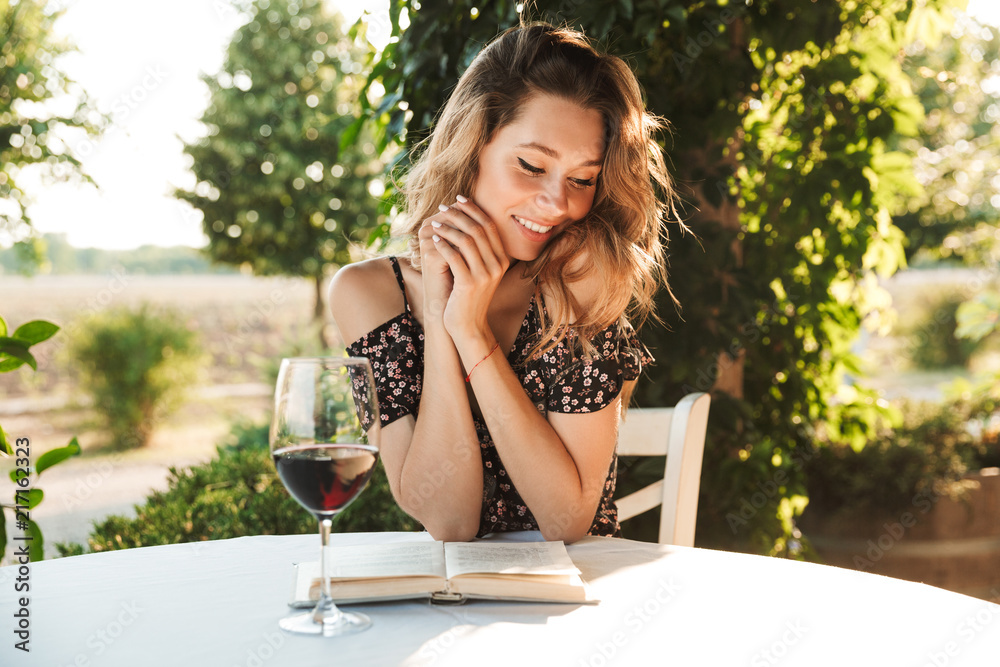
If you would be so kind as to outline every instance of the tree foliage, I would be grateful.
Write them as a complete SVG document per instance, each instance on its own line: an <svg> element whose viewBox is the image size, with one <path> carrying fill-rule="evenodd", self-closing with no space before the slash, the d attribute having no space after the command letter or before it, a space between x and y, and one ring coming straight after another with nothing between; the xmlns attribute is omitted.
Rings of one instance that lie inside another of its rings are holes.
<svg viewBox="0 0 1000 667"><path fill-rule="evenodd" d="M642 333L658 361L636 393L640 404L670 405L692 389L714 392L703 477L698 533L701 544L787 554L796 516L805 504L801 452L818 435L860 446L887 413L872 394L844 382L845 373L859 373L849 348L865 317L877 317L887 298L876 286L876 277L892 274L903 260L902 236L891 215L919 191L909 155L892 149L897 136L917 133L923 110L900 66L903 46L919 38L930 47L947 27L949 0L848 0L834 4L802 0L603 2L530 2L529 16L580 27L629 61L645 89L649 110L670 120L674 132L663 141L685 201L684 216L695 235L671 232L669 266L672 287L684 309L678 314L665 294L660 309L669 326ZM394 40L373 60L370 79L386 89L381 101L366 103L359 123L374 123L381 146L396 141L410 149L425 135L451 86L485 42L517 21L521 3L425 3L391 0L389 14Z"/></svg>
<svg viewBox="0 0 1000 667"><path fill-rule="evenodd" d="M956 262L978 269L959 297L968 300L958 307L956 337L948 346L970 346L1000 328L1000 222L996 213L1000 205L1000 37L996 29L984 26L962 14L936 50L917 42L909 48L905 66L927 114L919 136L900 143L916 156L917 175L924 189L921 195L910 199L907 212L898 219L907 236L909 256ZM968 388L967 395L998 395L997 372L987 373Z"/></svg>
<svg viewBox="0 0 1000 667"><path fill-rule="evenodd" d="M66 143L72 137L79 139L98 134L107 122L107 118L96 112L85 92L60 69L58 57L72 50L70 45L53 38L53 24L62 12L48 13L44 0L0 0L0 177L0 244L16 243L22 260L21 269L27 271L41 262L43 246L35 236L26 210L30 200L17 182L22 170L29 168L43 169L46 177L56 179L75 178L93 181L82 172L80 162Z"/></svg>
<svg viewBox="0 0 1000 667"><path fill-rule="evenodd" d="M363 77L359 76L367 46L356 46L344 33L340 16L329 13L321 0L257 0L246 7L247 22L234 34L221 72L203 78L211 93L211 103L201 119L208 135L185 147L197 181L193 189L174 192L203 213L211 258L226 263L248 266L261 275L283 274L315 278L318 288L327 266L349 262L351 240L362 239L378 220L378 200L367 191L370 183L383 169L371 142L363 139L340 151L340 135L353 118ZM321 302L317 291L317 315Z"/></svg>
<svg viewBox="0 0 1000 667"><path fill-rule="evenodd" d="M926 112L919 136L903 139L900 147L915 155L915 169L923 191L909 201L905 212L895 220L907 235L907 256L923 254L933 258L955 258L972 265L995 265L1000 259L1000 241L996 238L997 210L1000 205L1000 31L981 25L969 16L961 15L936 49L919 42L909 46L904 67Z"/></svg>

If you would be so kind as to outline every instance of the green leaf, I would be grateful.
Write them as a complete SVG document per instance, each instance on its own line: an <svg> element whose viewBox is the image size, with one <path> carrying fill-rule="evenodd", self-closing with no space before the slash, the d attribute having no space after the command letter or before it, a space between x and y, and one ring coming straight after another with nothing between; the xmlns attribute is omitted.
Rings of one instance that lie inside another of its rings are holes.
<svg viewBox="0 0 1000 667"><path fill-rule="evenodd" d="M30 552L29 558L30 562L38 562L44 560L44 540L42 532L39 526L32 520L27 521L28 527L25 533L26 537L32 538L27 542Z"/></svg>
<svg viewBox="0 0 1000 667"><path fill-rule="evenodd" d="M1000 328L1000 293L990 292L985 292L966 302L961 304L956 311L956 320L958 325L955 332L956 337L978 341Z"/></svg>
<svg viewBox="0 0 1000 667"><path fill-rule="evenodd" d="M30 510L37 506L44 498L44 493L42 489L33 488L28 491L27 496L28 503L27 504L29 510Z"/></svg>
<svg viewBox="0 0 1000 667"><path fill-rule="evenodd" d="M24 324L17 328L13 334L13 338L27 342L30 346L41 342L50 338L58 331L60 327L50 322L42 320L35 320Z"/></svg>
<svg viewBox="0 0 1000 667"><path fill-rule="evenodd" d="M36 474L40 474L45 470L73 456L80 454L81 450L80 446L75 436L66 446L48 451L40 456L35 465Z"/></svg>
<svg viewBox="0 0 1000 667"><path fill-rule="evenodd" d="M906 21L904 36L906 43L921 41L933 50L941 41L943 34L949 30L954 21L950 16L943 13L936 7L926 7L917 2Z"/></svg>
<svg viewBox="0 0 1000 667"><path fill-rule="evenodd" d="M0 454L7 456L13 455L13 451L11 448L4 430L0 425Z"/></svg>
<svg viewBox="0 0 1000 667"><path fill-rule="evenodd" d="M24 342L13 338L5 337L0 337L0 355L4 355L11 357L29 365L32 369L37 370L37 363Z"/></svg>
<svg viewBox="0 0 1000 667"><path fill-rule="evenodd" d="M5 372L9 372L15 370L24 364L23 360L11 358L7 358L0 361L0 373Z"/></svg>
<svg viewBox="0 0 1000 667"><path fill-rule="evenodd" d="M342 151L346 150L355 142L362 127L366 120L364 116L362 116L355 119L343 132L340 139L340 150Z"/></svg>
<svg viewBox="0 0 1000 667"><path fill-rule="evenodd" d="M4 317L0 316L0 336L6 336L7 334L7 326L6 321L2 318Z"/></svg>
<svg viewBox="0 0 1000 667"><path fill-rule="evenodd" d="M688 15L687 9L683 6L674 4L670 6L666 9L665 14L671 19L671 23L676 21L682 25L686 24Z"/></svg>

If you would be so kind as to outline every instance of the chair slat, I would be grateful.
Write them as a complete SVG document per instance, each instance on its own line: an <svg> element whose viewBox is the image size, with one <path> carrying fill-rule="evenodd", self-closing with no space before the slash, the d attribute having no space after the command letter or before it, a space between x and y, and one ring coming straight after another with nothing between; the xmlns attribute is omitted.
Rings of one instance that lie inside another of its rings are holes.
<svg viewBox="0 0 1000 667"><path fill-rule="evenodd" d="M673 408L633 408L626 413L626 417L619 426L618 449L618 454L626 456L654 456L667 454L668 437L673 415Z"/></svg>
<svg viewBox="0 0 1000 667"><path fill-rule="evenodd" d="M660 480L617 501L618 517L620 521L626 520L662 504L663 498L663 481Z"/></svg>
<svg viewBox="0 0 1000 667"><path fill-rule="evenodd" d="M693 547L701 470L711 396L705 393L693 393L682 398L675 408L634 408L629 410L619 427L617 454L621 456L666 456L664 479L623 498L615 498L621 521L662 505L658 542Z"/></svg>

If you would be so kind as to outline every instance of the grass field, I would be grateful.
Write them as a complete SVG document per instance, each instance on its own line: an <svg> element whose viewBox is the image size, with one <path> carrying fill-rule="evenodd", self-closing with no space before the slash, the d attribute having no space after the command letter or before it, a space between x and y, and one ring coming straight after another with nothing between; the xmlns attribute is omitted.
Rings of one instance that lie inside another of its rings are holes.
<svg viewBox="0 0 1000 667"><path fill-rule="evenodd" d="M240 276L142 276L117 273L109 276L43 276L32 278L4 277L0 312L12 328L32 319L48 319L64 329L51 341L38 348L39 371L36 375L27 369L0 377L0 397L64 391L72 388L72 365L62 352L67 341L91 313L118 306L135 307L144 302L179 312L200 336L212 359L206 368L205 384L230 384L261 380L257 371L259 364L303 343L317 344L318 333L308 338L315 289L310 281L284 278L255 278Z"/></svg>

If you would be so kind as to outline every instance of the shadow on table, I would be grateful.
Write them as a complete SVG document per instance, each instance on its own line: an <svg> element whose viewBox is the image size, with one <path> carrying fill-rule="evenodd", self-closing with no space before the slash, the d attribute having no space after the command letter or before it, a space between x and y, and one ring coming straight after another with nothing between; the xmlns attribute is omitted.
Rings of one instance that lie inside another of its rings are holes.
<svg viewBox="0 0 1000 667"><path fill-rule="evenodd" d="M433 604L428 601L402 603L387 601L363 605L363 612L372 617L376 626L398 628L405 625L405 631L393 633L391 640L363 647L355 657L363 661L370 657L373 664L391 664L411 667L436 664L440 660L445 664L468 664L465 659L470 651L478 653L482 664L495 664L499 654L492 653L490 638L506 635L504 626L530 626L536 628L532 636L540 636L554 619L565 616L576 610L593 605L500 601L474 599L461 604ZM363 655L367 651L371 651L370 656ZM359 650L357 644L351 649Z"/></svg>
<svg viewBox="0 0 1000 667"><path fill-rule="evenodd" d="M611 575L620 570L644 566L664 559L681 548L675 546L641 542L611 537L588 537L568 547L568 551L574 563L581 571L581 576L587 583Z"/></svg>

